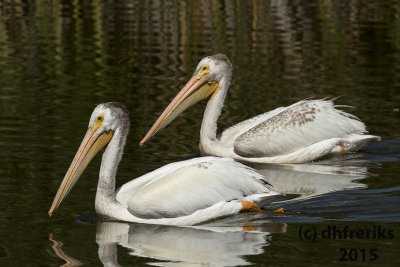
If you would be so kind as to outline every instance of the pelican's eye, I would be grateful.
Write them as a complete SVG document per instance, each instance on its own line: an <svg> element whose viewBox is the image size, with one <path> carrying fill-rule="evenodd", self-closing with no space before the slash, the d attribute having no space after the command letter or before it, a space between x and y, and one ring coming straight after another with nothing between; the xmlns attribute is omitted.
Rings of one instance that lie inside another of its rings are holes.
<svg viewBox="0 0 400 267"><path fill-rule="evenodd" d="M204 76L209 72L209 66L210 65L207 64L203 65L200 69L198 76L197 74L197 79L201 79Z"/></svg>
<svg viewBox="0 0 400 267"><path fill-rule="evenodd" d="M103 124L104 120L104 116L102 113L100 116L99 114L93 124L92 128L95 130L96 130Z"/></svg>

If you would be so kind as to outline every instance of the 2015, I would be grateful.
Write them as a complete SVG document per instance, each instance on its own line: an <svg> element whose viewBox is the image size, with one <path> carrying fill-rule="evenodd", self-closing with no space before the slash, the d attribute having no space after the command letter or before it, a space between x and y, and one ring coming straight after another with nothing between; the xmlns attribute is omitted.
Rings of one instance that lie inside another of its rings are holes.
<svg viewBox="0 0 400 267"><path fill-rule="evenodd" d="M345 249L343 248L339 250L341 252L341 256L339 260L340 261L355 261L359 260L366 261L366 260L371 261L376 261L378 258L377 250L376 248L372 249L353 249Z"/></svg>

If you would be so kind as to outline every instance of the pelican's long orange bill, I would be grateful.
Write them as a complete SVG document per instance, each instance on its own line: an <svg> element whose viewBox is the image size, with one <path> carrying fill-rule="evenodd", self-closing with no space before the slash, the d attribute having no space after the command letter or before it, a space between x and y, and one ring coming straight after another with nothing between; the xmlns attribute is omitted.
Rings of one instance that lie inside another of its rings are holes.
<svg viewBox="0 0 400 267"><path fill-rule="evenodd" d="M48 210L48 215L51 216L55 210L70 191L85 169L89 163L97 153L100 150L107 145L110 141L114 133L113 131L104 132L100 134L95 130L89 127L73 160L58 190L54 199L51 207L49 211Z"/></svg>
<svg viewBox="0 0 400 267"><path fill-rule="evenodd" d="M219 83L215 81L207 81L206 77L198 79L196 76L193 76L186 84L171 102L164 111L159 117L143 139L140 142L140 147L149 139L159 131L165 127L189 107L198 102L212 95L219 87Z"/></svg>

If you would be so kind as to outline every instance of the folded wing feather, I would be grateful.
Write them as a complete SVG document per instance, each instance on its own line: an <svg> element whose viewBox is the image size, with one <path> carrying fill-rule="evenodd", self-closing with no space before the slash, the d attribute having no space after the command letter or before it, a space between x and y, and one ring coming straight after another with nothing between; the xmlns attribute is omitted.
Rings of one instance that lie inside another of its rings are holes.
<svg viewBox="0 0 400 267"><path fill-rule="evenodd" d="M239 155L245 157L269 157L279 155L284 155L295 151L299 149L330 138L340 138L347 137L353 133L361 134L366 132L365 125L354 116L343 111L336 109L332 100L304 100L290 106L271 117L259 123L238 136L234 142L234 152Z"/></svg>
<svg viewBox="0 0 400 267"><path fill-rule="evenodd" d="M239 200L254 194L268 194L272 191L265 184L264 178L253 170L245 166L230 159L223 158L207 157L209 160L194 163L176 169L161 178L151 179L134 190L133 189L127 202L128 210L135 216L148 219L153 218L168 218L188 215L198 210L206 208L220 202L226 201Z"/></svg>

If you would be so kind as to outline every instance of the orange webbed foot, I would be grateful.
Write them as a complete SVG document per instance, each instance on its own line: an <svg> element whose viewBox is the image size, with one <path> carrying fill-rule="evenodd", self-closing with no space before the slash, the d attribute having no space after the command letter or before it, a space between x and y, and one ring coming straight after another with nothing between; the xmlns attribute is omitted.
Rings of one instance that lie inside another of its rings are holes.
<svg viewBox="0 0 400 267"><path fill-rule="evenodd" d="M261 211L260 207L256 204L252 202L248 201L241 201L242 207L241 212L261 212Z"/></svg>

